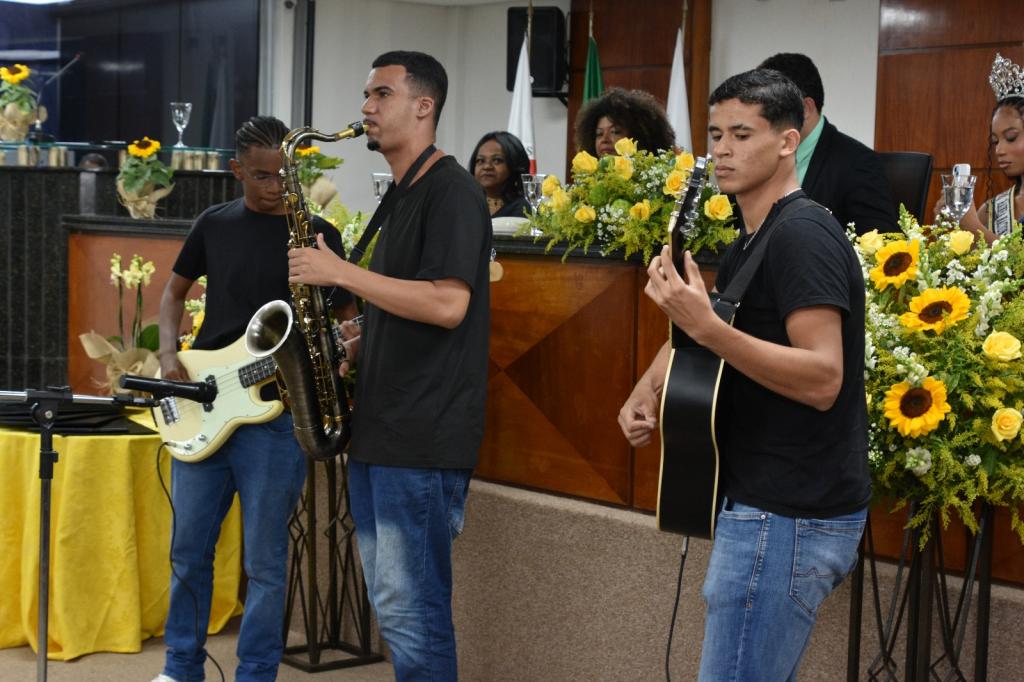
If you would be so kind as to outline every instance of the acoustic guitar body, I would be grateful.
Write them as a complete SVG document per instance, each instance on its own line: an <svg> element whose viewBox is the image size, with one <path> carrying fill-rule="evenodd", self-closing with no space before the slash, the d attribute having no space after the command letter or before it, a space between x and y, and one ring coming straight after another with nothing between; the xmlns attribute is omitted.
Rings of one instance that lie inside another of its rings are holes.
<svg viewBox="0 0 1024 682"><path fill-rule="evenodd" d="M692 340L684 332L672 325L672 349L663 389L660 417L662 451L658 493L657 523L660 530L713 540L718 506L719 451L716 436L716 419L718 415L718 394L724 369L724 361ZM735 312L735 305L712 296L713 309L725 321L731 325Z"/></svg>

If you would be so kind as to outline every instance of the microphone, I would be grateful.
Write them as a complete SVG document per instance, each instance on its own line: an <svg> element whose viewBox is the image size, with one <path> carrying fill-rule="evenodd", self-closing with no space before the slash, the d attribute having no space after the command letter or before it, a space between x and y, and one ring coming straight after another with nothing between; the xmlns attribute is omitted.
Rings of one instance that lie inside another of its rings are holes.
<svg viewBox="0 0 1024 682"><path fill-rule="evenodd" d="M958 163L953 166L952 173L954 177L954 183L958 186L964 186L966 185L971 174L971 168L970 164L964 163Z"/></svg>
<svg viewBox="0 0 1024 682"><path fill-rule="evenodd" d="M201 403L212 403L216 398L218 391L216 385L211 382L188 382L149 378L135 375L126 374L121 376L119 383L122 388L150 393L158 399L169 397L178 397Z"/></svg>

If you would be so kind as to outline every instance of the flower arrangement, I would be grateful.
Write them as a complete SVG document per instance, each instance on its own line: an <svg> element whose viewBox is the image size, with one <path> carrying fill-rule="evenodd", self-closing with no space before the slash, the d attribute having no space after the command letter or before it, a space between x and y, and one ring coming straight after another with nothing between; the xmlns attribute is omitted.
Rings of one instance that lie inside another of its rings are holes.
<svg viewBox="0 0 1024 682"><path fill-rule="evenodd" d="M37 93L30 87L32 70L24 64L16 64L9 66L0 67L0 141L22 141L26 137L30 124L38 120L41 122L46 120L47 115L45 107L39 106Z"/></svg>
<svg viewBox="0 0 1024 682"><path fill-rule="evenodd" d="M104 337L93 332L80 335L80 340L87 355L105 364L107 369L107 381L104 386L117 392L118 378L124 373L155 376L160 368L155 352L159 346L159 327L155 323L143 325L143 288L149 285L155 272L155 265L138 254L133 255L126 269L122 269L122 259L120 254L114 253L110 260L110 283L117 288L118 335ZM125 332L125 298L134 298L134 313L126 336Z"/></svg>
<svg viewBox="0 0 1024 682"><path fill-rule="evenodd" d="M144 261L142 256L134 253L127 269L121 269L122 261L120 254L114 253L111 258L110 282L118 289L118 315L119 335L107 338L113 343L117 343L122 351L132 348L144 348L155 352L159 346L159 327L154 323L143 327L143 288L150 284L155 267L152 261ZM124 329L124 305L126 290L130 296L134 290L135 308L130 330L130 345L126 346Z"/></svg>
<svg viewBox="0 0 1024 682"><path fill-rule="evenodd" d="M876 230L858 237L850 234L863 267L866 285L866 386L869 418L870 464L876 494L898 499L897 509L915 500L909 527L920 530L922 547L929 537L930 521L937 513L945 526L954 510L969 529L977 530L973 507L976 500L1011 508L1012 527L1024 543L1024 528L1018 507L1024 500L1024 443L1021 431L1024 406L1024 363L1020 351L1024 330L1024 241L1018 231L989 245L941 215L935 226L921 226L901 207L900 233L881 235Z"/></svg>
<svg viewBox="0 0 1024 682"><path fill-rule="evenodd" d="M555 175L546 176L542 190L545 199L521 233L537 230L549 240L548 250L561 241L571 249L582 248L585 252L595 243L600 246L602 256L621 249L626 258L640 251L646 261L667 242L666 230L677 199L686 186L695 162L692 153L666 151L654 153L638 149L632 139L622 138L615 145L617 154L598 159L583 150L572 159L572 183L563 187ZM735 239L738 230L731 226L733 215L731 203L710 182L702 188L698 223L685 246L695 254L706 249L713 251Z"/></svg>
<svg viewBox="0 0 1024 682"><path fill-rule="evenodd" d="M367 225L369 217L360 211L352 213L340 201L334 201L324 207L311 206L310 211L326 220L339 230L342 243L346 256L351 254ZM367 268L376 242L376 235L367 247L363 256L358 263L361 267Z"/></svg>
<svg viewBox="0 0 1024 682"><path fill-rule="evenodd" d="M296 148L296 170L300 184L306 189L311 188L316 181L324 175L324 171L337 168L343 163L343 158L329 156L322 154L318 145Z"/></svg>
<svg viewBox="0 0 1024 682"><path fill-rule="evenodd" d="M192 326L190 332L179 337L179 346L180 350L189 350L193 345L205 318L206 293L204 291L199 298L193 299L186 299L184 303L185 310L189 315L192 322ZM207 278L205 275L198 278L197 283L205 290L207 283Z"/></svg>
<svg viewBox="0 0 1024 682"><path fill-rule="evenodd" d="M136 140L127 146L128 156L121 165L116 182L118 194L121 202L128 210L132 218L151 218L155 215L156 203L170 193L173 188L172 180L174 171L158 159L157 154L161 147L159 141L145 137L141 140Z"/></svg>

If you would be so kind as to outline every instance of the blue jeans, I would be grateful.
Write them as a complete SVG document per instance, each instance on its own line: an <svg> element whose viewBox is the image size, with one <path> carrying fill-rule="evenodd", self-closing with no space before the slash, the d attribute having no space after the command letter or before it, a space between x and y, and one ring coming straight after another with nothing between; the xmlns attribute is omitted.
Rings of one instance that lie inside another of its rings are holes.
<svg viewBox="0 0 1024 682"><path fill-rule="evenodd" d="M356 526L359 551L370 598L383 636L390 649L397 682L444 682L457 680L456 649L451 607L452 579L451 550L453 541L462 530L466 497L472 471L467 469L408 468L371 465L349 459L348 480L351 512Z"/></svg>
<svg viewBox="0 0 1024 682"><path fill-rule="evenodd" d="M797 670L821 603L854 567L867 510L824 520L786 517L728 500L719 515L712 552L703 589L707 610L699 680L703 682L777 682L796 679Z"/></svg>
<svg viewBox="0 0 1024 682"><path fill-rule="evenodd" d="M174 571L171 582L170 607L165 627L166 659L163 673L180 682L204 680L205 643L211 605L214 551L221 525L237 490L243 518L244 568L248 581L244 611L237 646L239 661L235 679L239 682L274 681L283 649L283 635L289 537L288 521L302 491L306 470L305 456L294 439L291 415L287 412L267 423L241 426L213 456L198 462L186 463L175 460L172 464L172 497L174 505L174 532L171 552Z"/></svg>

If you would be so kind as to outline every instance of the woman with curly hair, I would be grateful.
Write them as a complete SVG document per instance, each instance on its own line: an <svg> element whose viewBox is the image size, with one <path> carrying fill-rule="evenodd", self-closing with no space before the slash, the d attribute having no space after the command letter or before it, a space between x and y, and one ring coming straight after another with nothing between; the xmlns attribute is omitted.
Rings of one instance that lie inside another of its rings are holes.
<svg viewBox="0 0 1024 682"><path fill-rule="evenodd" d="M575 142L578 149L583 150L599 158L614 153L614 143L625 136L634 139L638 148L652 152L674 148L675 134L662 107L650 93L640 90L625 90L621 88L610 88L599 97L592 100L583 106L577 115L575 127Z"/></svg>
<svg viewBox="0 0 1024 682"><path fill-rule="evenodd" d="M524 195L521 175L530 172L529 158L520 140L510 133L503 131L494 131L485 134L477 144L470 158L468 169L485 191L489 210L492 217L522 217L528 205Z"/></svg>

